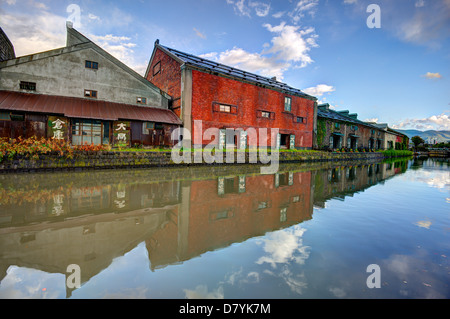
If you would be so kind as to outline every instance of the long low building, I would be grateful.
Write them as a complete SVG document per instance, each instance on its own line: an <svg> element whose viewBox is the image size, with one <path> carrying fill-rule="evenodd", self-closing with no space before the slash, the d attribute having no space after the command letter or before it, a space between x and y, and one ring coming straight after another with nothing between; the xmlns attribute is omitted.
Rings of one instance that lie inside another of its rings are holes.
<svg viewBox="0 0 450 319"><path fill-rule="evenodd" d="M326 150L344 149L349 150L372 150L397 149L406 149L408 144L408 138L404 135L387 128L383 125L377 125L374 123L370 123L359 120L357 114L346 111L338 111L331 109L329 104L322 104L318 106L317 144L319 149Z"/></svg>
<svg viewBox="0 0 450 319"><path fill-rule="evenodd" d="M0 137L50 137L67 140L74 145L92 144L97 145L128 146L138 145L155 146L169 146L177 142L171 140L172 131L182 125L181 121L175 113L168 108L172 98L140 75L91 41L67 23L67 42L65 47L21 57L10 59L0 62Z"/></svg>

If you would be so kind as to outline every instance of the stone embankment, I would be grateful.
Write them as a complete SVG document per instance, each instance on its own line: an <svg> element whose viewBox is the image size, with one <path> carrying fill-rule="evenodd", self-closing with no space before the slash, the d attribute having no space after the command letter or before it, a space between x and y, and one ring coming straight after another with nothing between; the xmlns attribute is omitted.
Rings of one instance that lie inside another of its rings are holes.
<svg viewBox="0 0 450 319"><path fill-rule="evenodd" d="M245 161L237 161L237 155L231 163L226 163L226 153L223 154L224 164L219 164L216 162L212 164L207 164L204 159L196 160L192 157L189 163L176 164L173 160L171 151L152 151L148 152L132 151L128 152L118 151L102 151L100 152L83 152L75 153L72 159L66 158L53 154L40 155L38 159L33 159L25 157L3 160L0 164L0 173L23 172L54 171L66 171L90 169L114 169L123 168L128 169L135 168L168 167L205 166L205 165L216 166L243 164L267 164L267 159L265 162L258 157L256 163L250 159L257 158L252 156L248 152L244 153ZM294 163L330 162L367 161L382 161L385 157L381 152L354 153L336 153L313 151L281 151L279 154L279 164ZM269 154L269 159L274 160Z"/></svg>

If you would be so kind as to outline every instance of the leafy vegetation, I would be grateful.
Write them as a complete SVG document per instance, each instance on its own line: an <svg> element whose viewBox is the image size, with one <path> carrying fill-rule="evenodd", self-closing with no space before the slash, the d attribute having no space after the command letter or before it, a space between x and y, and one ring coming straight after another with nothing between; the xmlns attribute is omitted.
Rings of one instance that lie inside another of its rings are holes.
<svg viewBox="0 0 450 319"><path fill-rule="evenodd" d="M408 150L395 150L391 149L389 150L385 150L381 151L386 158L397 157L406 157L413 156L413 152Z"/></svg>
<svg viewBox="0 0 450 319"><path fill-rule="evenodd" d="M81 152L110 150L110 146L95 145L71 146L70 143L64 140L59 140L51 138L40 138L32 137L25 139L20 137L16 139L0 138L0 163L4 160L23 157L33 159L35 160L39 158L39 155L48 154L54 154L57 156L72 159L74 155L74 152Z"/></svg>

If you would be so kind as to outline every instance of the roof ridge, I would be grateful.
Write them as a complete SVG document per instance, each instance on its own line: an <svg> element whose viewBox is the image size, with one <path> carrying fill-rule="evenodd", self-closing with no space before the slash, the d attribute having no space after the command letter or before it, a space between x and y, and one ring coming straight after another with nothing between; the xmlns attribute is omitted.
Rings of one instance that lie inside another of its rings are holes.
<svg viewBox="0 0 450 319"><path fill-rule="evenodd" d="M229 66L219 62L214 61L204 58L188 53L163 45L158 42L156 45L169 52L187 64L193 64L197 63L196 67L201 67L211 69L217 71L226 75L239 77L249 81L253 81L262 84L289 91L294 94L298 94L315 98L299 89L293 87L285 83L269 77L260 75L255 73L243 70L235 67ZM201 65L202 63L207 65Z"/></svg>

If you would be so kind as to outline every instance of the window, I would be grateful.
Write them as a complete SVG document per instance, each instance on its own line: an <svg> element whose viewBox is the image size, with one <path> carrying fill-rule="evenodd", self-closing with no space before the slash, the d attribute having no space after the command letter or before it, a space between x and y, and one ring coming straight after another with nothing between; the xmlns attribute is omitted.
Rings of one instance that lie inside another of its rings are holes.
<svg viewBox="0 0 450 319"><path fill-rule="evenodd" d="M161 71L161 61L160 61L156 63L153 68L153 76L154 76L160 73Z"/></svg>
<svg viewBox="0 0 450 319"><path fill-rule="evenodd" d="M296 117L296 123L305 123L306 125L306 118L302 117Z"/></svg>
<svg viewBox="0 0 450 319"><path fill-rule="evenodd" d="M358 127L356 125L352 125L351 128L351 130L356 131L358 130Z"/></svg>
<svg viewBox="0 0 450 319"><path fill-rule="evenodd" d="M11 113L10 116L11 121L23 121L25 120L25 116L22 114L17 114Z"/></svg>
<svg viewBox="0 0 450 319"><path fill-rule="evenodd" d="M10 113L4 112L0 112L0 120L9 120L7 121L11 120Z"/></svg>
<svg viewBox="0 0 450 319"><path fill-rule="evenodd" d="M217 103L213 103L213 111L216 112L226 113L233 114L237 114L237 106L230 105Z"/></svg>
<svg viewBox="0 0 450 319"><path fill-rule="evenodd" d="M274 112L264 111L258 110L257 113L257 118L272 119L276 118L275 117L275 113Z"/></svg>
<svg viewBox="0 0 450 319"><path fill-rule="evenodd" d="M137 97L137 103L140 104L146 104L146 98L144 97Z"/></svg>
<svg viewBox="0 0 450 319"><path fill-rule="evenodd" d="M220 112L230 113L231 111L231 107L227 105L220 105L220 109L219 107Z"/></svg>
<svg viewBox="0 0 450 319"><path fill-rule="evenodd" d="M288 112L291 112L291 107L292 99L289 97L285 97L285 108L284 110Z"/></svg>
<svg viewBox="0 0 450 319"><path fill-rule="evenodd" d="M109 144L109 135L110 131L108 122L95 120L72 120L72 144L76 145L95 144L93 145Z"/></svg>
<svg viewBox="0 0 450 319"><path fill-rule="evenodd" d="M85 90L84 92L84 96L86 97L97 98L97 91L91 90Z"/></svg>
<svg viewBox="0 0 450 319"><path fill-rule="evenodd" d="M155 123L153 122L144 122L143 125L143 129L142 133L147 135L150 134L150 130L154 130L155 128Z"/></svg>
<svg viewBox="0 0 450 319"><path fill-rule="evenodd" d="M85 63L85 67L91 69L98 70L98 62L95 62L86 60Z"/></svg>
<svg viewBox="0 0 450 319"><path fill-rule="evenodd" d="M335 125L335 129L340 129L340 123L335 123L334 127Z"/></svg>
<svg viewBox="0 0 450 319"><path fill-rule="evenodd" d="M36 83L32 82L28 82L22 81L20 83L20 89L34 91L36 91Z"/></svg>

